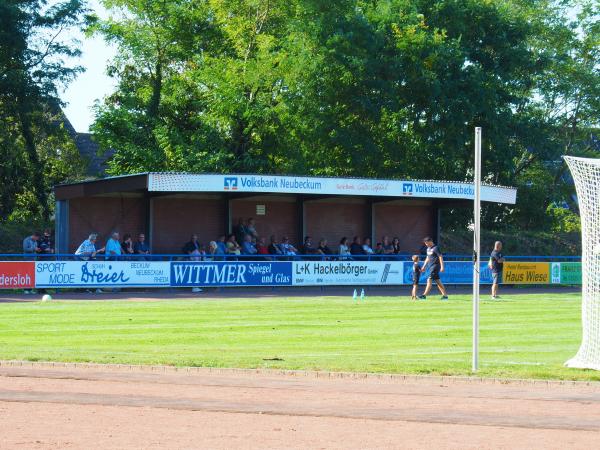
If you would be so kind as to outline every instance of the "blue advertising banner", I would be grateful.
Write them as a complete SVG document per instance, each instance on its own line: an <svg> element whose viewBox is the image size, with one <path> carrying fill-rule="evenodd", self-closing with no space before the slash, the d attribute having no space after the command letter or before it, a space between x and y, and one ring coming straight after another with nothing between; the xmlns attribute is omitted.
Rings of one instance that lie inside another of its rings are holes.
<svg viewBox="0 0 600 450"><path fill-rule="evenodd" d="M170 285L169 262L131 261L45 261L35 263L35 285L39 288L53 287L57 288L94 287L112 287L116 288L125 287L166 287Z"/></svg>
<svg viewBox="0 0 600 450"><path fill-rule="evenodd" d="M218 262L192 262L171 262L171 285L177 287L187 286L192 287L203 286L292 286L292 262L240 262L236 261Z"/></svg>
<svg viewBox="0 0 600 450"><path fill-rule="evenodd" d="M454 284L472 284L473 280L473 263L465 261L451 261L445 263L445 271L439 274L443 283ZM487 265L487 262L480 262L480 284L492 284L492 275ZM404 284L412 284L412 263L406 263L404 271ZM429 275L430 270L428 269L422 274L420 280L420 284L425 284Z"/></svg>

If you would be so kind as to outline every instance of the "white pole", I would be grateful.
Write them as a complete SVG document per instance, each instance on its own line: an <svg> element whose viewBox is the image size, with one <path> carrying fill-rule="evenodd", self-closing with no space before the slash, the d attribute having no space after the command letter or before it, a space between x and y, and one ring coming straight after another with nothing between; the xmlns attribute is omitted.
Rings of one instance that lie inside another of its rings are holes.
<svg viewBox="0 0 600 450"><path fill-rule="evenodd" d="M475 127L475 158L474 177L474 235L473 258L473 313L472 360L472 369L474 372L478 370L479 362L479 307L480 294L479 290L480 286L480 197L481 175L481 152L482 132L481 127Z"/></svg>

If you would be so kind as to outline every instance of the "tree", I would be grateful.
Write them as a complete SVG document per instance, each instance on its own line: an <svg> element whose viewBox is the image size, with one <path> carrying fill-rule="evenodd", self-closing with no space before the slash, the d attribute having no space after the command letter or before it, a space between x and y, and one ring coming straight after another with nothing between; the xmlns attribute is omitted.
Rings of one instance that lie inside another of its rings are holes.
<svg viewBox="0 0 600 450"><path fill-rule="evenodd" d="M555 164L562 152L572 152L597 145L591 137L598 105L597 3L587 0L375 0L261 0L187 0L176 2L153 0L105 0L105 5L119 15L94 27L120 48L110 71L119 81L118 89L99 106L94 129L103 147L118 150L111 166L112 174L152 170L268 172L323 175L468 180L472 178L474 126L484 127L484 181L497 184L517 185L521 191L516 209L489 205L484 210L485 226L536 226L530 210L537 207L545 218L551 207L574 191L565 181L564 166ZM578 22L571 24L568 8L579 7Z"/></svg>
<svg viewBox="0 0 600 450"><path fill-rule="evenodd" d="M0 196L2 203L2 218L8 217L19 200L46 221L51 213L48 197L52 183L66 178L69 173L76 176L82 172L77 158L72 159L74 148L62 126L59 115L61 102L58 98L58 88L71 80L82 69L66 66L64 59L79 56L79 50L60 36L65 29L81 25L85 10L82 0L70 0L49 5L46 0L9 0L0 4L0 113L2 117L2 136L0 140L0 149L3 159L0 170L12 183L4 183ZM69 160L76 163L68 169L54 170L63 163L68 164Z"/></svg>

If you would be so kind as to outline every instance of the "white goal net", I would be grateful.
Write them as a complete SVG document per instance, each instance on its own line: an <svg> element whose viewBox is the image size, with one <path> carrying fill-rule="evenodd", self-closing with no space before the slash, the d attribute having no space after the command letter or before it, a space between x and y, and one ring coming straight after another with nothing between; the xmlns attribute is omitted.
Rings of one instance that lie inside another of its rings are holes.
<svg viewBox="0 0 600 450"><path fill-rule="evenodd" d="M600 159L581 158L566 156L565 159L574 178L581 218L582 236L582 322L583 334L581 346L576 356L565 363L566 367L600 370Z"/></svg>

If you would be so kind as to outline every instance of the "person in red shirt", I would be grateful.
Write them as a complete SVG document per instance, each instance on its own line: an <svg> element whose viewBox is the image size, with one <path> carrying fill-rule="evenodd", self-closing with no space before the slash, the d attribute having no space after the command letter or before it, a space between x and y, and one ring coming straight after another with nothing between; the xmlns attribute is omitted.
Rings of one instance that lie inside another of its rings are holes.
<svg viewBox="0 0 600 450"><path fill-rule="evenodd" d="M264 237L260 237L257 242L256 246L257 252L258 255L262 255L265 260L270 260L272 259L268 257L269 253L269 249L267 245L266 246L266 241Z"/></svg>

